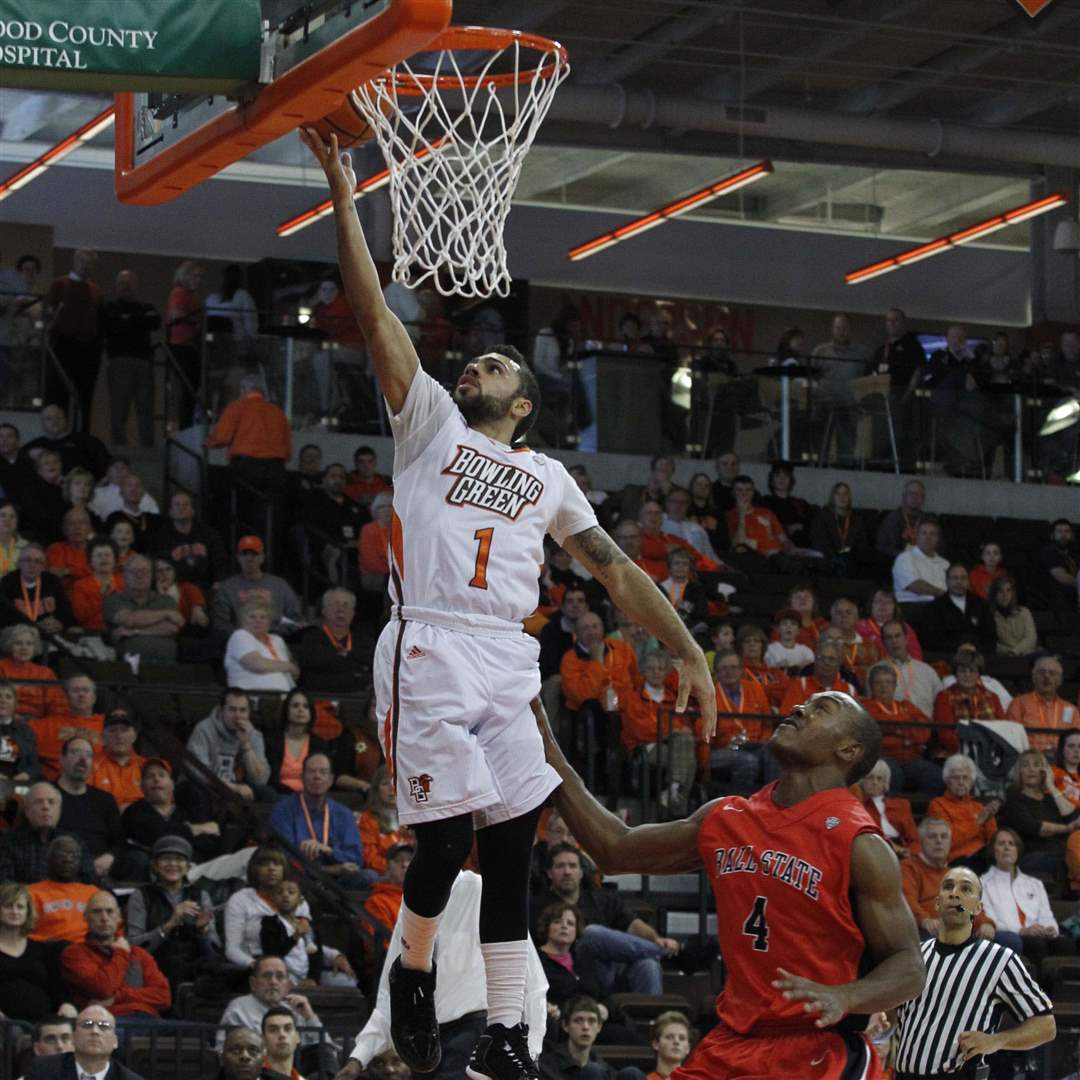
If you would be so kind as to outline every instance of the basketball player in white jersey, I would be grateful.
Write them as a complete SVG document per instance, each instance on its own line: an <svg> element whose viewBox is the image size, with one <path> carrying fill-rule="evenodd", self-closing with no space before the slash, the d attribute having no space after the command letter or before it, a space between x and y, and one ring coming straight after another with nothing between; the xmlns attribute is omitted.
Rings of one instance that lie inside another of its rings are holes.
<svg viewBox="0 0 1080 1080"><path fill-rule="evenodd" d="M606 586L615 604L662 641L683 661L678 707L684 709L691 692L698 701L706 740L715 726L715 695L704 656L665 597L597 525L594 511L562 464L518 444L540 406L536 380L515 349L503 345L468 362L452 396L422 370L409 335L387 305L353 205L356 180L348 157L307 129L300 136L323 168L333 197L340 266L346 294L364 335L389 412L395 445L390 587L394 612L377 645L375 679L387 761L395 779L399 818L417 833L417 851L404 882L401 955L390 970L391 1032L396 1049L414 1073L431 1072L440 1062L432 943L451 888L475 838L483 883L479 933L488 993L487 1028L466 1069L472 1080L528 1080L537 1076L522 1022L527 957L528 877L532 843L542 803L561 781L546 762L529 703L540 689L537 642L524 634L521 621L536 608L544 536L549 534Z"/></svg>

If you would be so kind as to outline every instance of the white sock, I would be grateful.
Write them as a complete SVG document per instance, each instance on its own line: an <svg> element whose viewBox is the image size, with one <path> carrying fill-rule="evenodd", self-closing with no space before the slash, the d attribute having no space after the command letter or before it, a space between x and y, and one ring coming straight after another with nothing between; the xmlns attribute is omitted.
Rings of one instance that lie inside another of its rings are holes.
<svg viewBox="0 0 1080 1080"><path fill-rule="evenodd" d="M442 914L432 917L422 917L411 911L406 904L402 903L400 918L402 927L401 940L401 963L404 968L427 971L431 970L435 938Z"/></svg>
<svg viewBox="0 0 1080 1080"><path fill-rule="evenodd" d="M518 941L491 943L481 943L481 952L484 960L487 989L487 1024L492 1025L498 1023L511 1028L523 1020L528 950L528 939Z"/></svg>

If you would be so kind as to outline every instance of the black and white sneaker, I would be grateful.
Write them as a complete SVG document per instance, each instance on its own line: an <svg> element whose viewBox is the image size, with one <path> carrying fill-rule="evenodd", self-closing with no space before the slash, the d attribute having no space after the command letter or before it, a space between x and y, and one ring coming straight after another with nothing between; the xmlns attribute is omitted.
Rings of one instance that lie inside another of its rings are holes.
<svg viewBox="0 0 1080 1080"><path fill-rule="evenodd" d="M523 1022L512 1027L496 1024L490 1025L478 1041L471 1055L465 1071L470 1080L538 1080L539 1074L537 1066L531 1057L528 1047L528 1028Z"/></svg>
<svg viewBox="0 0 1080 1080"><path fill-rule="evenodd" d="M436 968L434 962L430 972L404 968L399 957L393 962L388 978L390 1002L390 1031L394 1049L413 1073L430 1073L439 1066L441 1059L441 1042L435 1007Z"/></svg>

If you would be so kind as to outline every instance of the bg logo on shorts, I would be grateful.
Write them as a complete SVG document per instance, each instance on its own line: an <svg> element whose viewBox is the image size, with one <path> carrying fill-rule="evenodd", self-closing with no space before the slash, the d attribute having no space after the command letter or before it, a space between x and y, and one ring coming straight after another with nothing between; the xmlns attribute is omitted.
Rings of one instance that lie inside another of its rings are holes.
<svg viewBox="0 0 1080 1080"><path fill-rule="evenodd" d="M433 779L430 775L425 773L418 776L409 777L410 795L417 803L423 803L428 801L428 796Z"/></svg>

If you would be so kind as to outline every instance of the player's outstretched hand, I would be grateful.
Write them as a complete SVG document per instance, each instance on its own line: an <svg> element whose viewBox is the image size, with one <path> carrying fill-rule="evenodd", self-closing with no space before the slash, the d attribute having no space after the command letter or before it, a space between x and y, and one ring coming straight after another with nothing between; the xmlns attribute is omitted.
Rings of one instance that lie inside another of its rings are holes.
<svg viewBox="0 0 1080 1080"><path fill-rule="evenodd" d="M847 989L843 986L829 986L817 983L791 973L782 968L776 968L780 977L772 982L773 987L782 990L785 999L804 1002L804 1011L811 1014L815 1013L819 1014L814 1026L821 1028L833 1026L843 1018L848 1011Z"/></svg>
<svg viewBox="0 0 1080 1080"><path fill-rule="evenodd" d="M678 693L676 703L676 712L681 713L686 710L691 694L698 704L702 720L702 737L705 742L710 742L715 732L716 724L716 693L704 654L698 647L694 652L683 658L679 673Z"/></svg>
<svg viewBox="0 0 1080 1080"><path fill-rule="evenodd" d="M333 198L352 196L357 186L357 181L349 152L340 152L336 134L332 134L329 143L325 143L317 131L309 126L299 129L300 139L308 148L325 173Z"/></svg>

